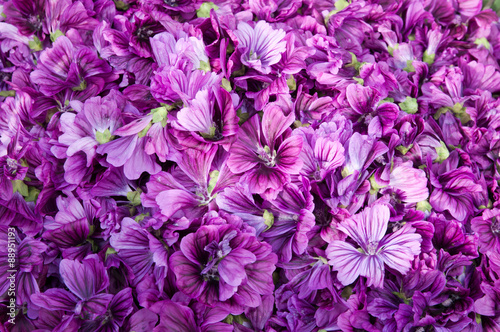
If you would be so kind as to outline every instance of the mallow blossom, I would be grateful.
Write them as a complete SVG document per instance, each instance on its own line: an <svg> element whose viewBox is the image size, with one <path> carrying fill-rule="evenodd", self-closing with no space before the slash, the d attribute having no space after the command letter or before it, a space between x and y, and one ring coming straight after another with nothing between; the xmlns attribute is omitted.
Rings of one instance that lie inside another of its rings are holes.
<svg viewBox="0 0 500 332"><path fill-rule="evenodd" d="M180 250L172 254L170 258L170 267L175 273L177 286L185 295L211 307L220 306L229 310L234 314L241 314L245 307L257 307L262 304L261 295L268 295L272 293L274 286L272 280L272 275L278 257L273 253L269 244L259 241L252 232L242 229L242 221L239 217L233 218L226 218L223 213L220 217L215 219L217 223L202 226L195 232L189 234L183 238L180 244Z"/></svg>
<svg viewBox="0 0 500 332"><path fill-rule="evenodd" d="M386 205L376 204L374 206L366 208L360 213L355 215L340 224L336 227L350 237L358 246L354 246L350 243L338 240L331 242L326 250L329 263L338 273L337 277L342 284L346 286L352 283L360 276L367 277L367 286L383 287L385 266L402 274L407 273L415 256L421 252L420 244L422 239L415 229L408 224L393 233L386 235L390 214L390 209Z"/></svg>
<svg viewBox="0 0 500 332"><path fill-rule="evenodd" d="M286 115L278 105L270 104L265 108L261 123L258 115L253 115L241 128L237 141L232 145L227 163L232 173L244 173L240 181L248 183L250 192L276 197L277 193L282 189L284 184L290 181L290 175L300 173L303 163L299 156L303 142L302 136L291 136L291 131L289 127L295 120L294 112Z"/></svg>
<svg viewBox="0 0 500 332"><path fill-rule="evenodd" d="M271 71L271 66L279 62L281 58L281 54L286 50L285 32L281 29L276 30L271 27L271 25L264 21L260 21L253 27L245 22L239 22L238 29L233 32L239 40L238 48L241 53L241 62L246 66L264 74L269 74Z"/></svg>

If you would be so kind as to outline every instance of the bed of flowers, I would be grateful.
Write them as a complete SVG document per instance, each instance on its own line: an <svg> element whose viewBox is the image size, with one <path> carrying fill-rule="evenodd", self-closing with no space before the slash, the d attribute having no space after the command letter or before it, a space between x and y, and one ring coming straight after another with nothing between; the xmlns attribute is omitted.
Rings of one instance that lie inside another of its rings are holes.
<svg viewBox="0 0 500 332"><path fill-rule="evenodd" d="M177 0L0 0L0 331L271 332L289 331L304 332L348 331L391 332L500 331L500 41L499 2L472 0L297 0L199 1Z"/></svg>

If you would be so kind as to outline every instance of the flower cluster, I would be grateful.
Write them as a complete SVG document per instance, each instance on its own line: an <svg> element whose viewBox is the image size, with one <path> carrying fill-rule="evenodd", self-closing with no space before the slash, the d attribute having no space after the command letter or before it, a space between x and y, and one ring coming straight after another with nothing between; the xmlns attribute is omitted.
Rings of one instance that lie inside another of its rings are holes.
<svg viewBox="0 0 500 332"><path fill-rule="evenodd" d="M242 1L220 0L0 0L0 314L0 331L136 331L213 332L438 331L500 331L500 27L498 1L462 0L248 0ZM7 259L8 242L16 247L15 263ZM15 283L15 300L9 295Z"/></svg>

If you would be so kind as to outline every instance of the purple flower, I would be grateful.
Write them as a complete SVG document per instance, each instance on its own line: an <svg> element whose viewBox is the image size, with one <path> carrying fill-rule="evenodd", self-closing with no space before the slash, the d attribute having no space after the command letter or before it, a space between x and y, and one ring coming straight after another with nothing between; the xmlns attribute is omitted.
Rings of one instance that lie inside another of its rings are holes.
<svg viewBox="0 0 500 332"><path fill-rule="evenodd" d="M369 134L385 135L388 130L392 129L393 125L399 114L399 108L393 103L387 102L379 104L382 101L383 97L379 91L369 87L364 87L358 84L350 84L346 90L346 97L348 102L352 109L349 113L349 117L354 123L358 122L362 126L367 128Z"/></svg>
<svg viewBox="0 0 500 332"><path fill-rule="evenodd" d="M178 31L178 38L169 32L160 33L151 38L151 44L154 56L159 66L170 66L181 69L185 68L187 66L186 62L190 62L194 68L207 71L210 70L210 63L205 50L205 46L202 40L188 34L183 31Z"/></svg>
<svg viewBox="0 0 500 332"><path fill-rule="evenodd" d="M483 190L477 182L476 176L474 175L469 167L463 166L458 168L450 170L437 176L431 173L431 182L435 188L430 197L429 202L436 211L440 212L447 211L455 218L460 221L463 221L474 212L473 198L472 194Z"/></svg>
<svg viewBox="0 0 500 332"><path fill-rule="evenodd" d="M0 266L0 277L2 278L0 284L0 293L6 295L12 281L16 283L16 296L15 300L17 305L22 305L27 302L30 303L30 296L39 291L39 286L36 279L41 278L44 258L43 254L47 249L47 245L39 240L31 237L26 237L20 241L19 235L21 232L12 227L0 225L0 245L2 245L7 249L2 252ZM13 265L11 265L12 259L11 257L13 248L16 254ZM14 243L11 239L14 231ZM14 274L14 279L8 278Z"/></svg>
<svg viewBox="0 0 500 332"><path fill-rule="evenodd" d="M464 64L461 68L464 73L464 79L463 83L464 87L469 90L473 90L478 89L487 90L493 93L500 91L500 71L492 65L485 65L481 63L475 61L471 61Z"/></svg>
<svg viewBox="0 0 500 332"><path fill-rule="evenodd" d="M472 219L471 223L471 227L474 232L478 234L479 240L479 251L484 254L491 252L500 254L500 209L497 208L489 210L485 210L481 216Z"/></svg>
<svg viewBox="0 0 500 332"><path fill-rule="evenodd" d="M109 279L103 264L96 255L89 255L81 262L73 260L63 259L60 264L59 269L60 273L65 284L69 291L57 288L51 288L43 293L32 294L31 299L34 304L52 311L57 310L62 310L72 312L79 316L82 312L93 314L103 314L113 297L113 294L102 293L109 285Z"/></svg>
<svg viewBox="0 0 500 332"><path fill-rule="evenodd" d="M285 32L280 29L275 31L266 21L259 21L253 28L247 22L239 22L238 29L233 32L238 39L238 48L241 53L241 62L245 65L258 71L264 74L269 74L271 71L271 66L279 62L281 58L281 54L286 50Z"/></svg>
<svg viewBox="0 0 500 332"><path fill-rule="evenodd" d="M122 125L120 108L124 106L124 102L123 98L116 90L112 90L105 98L97 97L89 98L83 103L79 101L72 101L71 105L78 113L76 114L68 112L62 114L60 119L62 135L59 136L58 140L63 146L67 146L67 151L63 152L62 146L53 148L54 154L60 158L67 158L65 162L65 169L73 171L65 173L65 180L73 184L78 184L82 182L92 164L96 154L96 150L98 145L106 143L113 139L115 130ZM82 159L81 151L85 156L83 164L77 162ZM75 170L76 165L82 166Z"/></svg>
<svg viewBox="0 0 500 332"><path fill-rule="evenodd" d="M83 322L81 329L85 331L105 332L112 331L118 331L126 319L134 309L133 306L132 288L124 288L114 296L108 305L106 312L102 315L98 316L94 319Z"/></svg>
<svg viewBox="0 0 500 332"><path fill-rule="evenodd" d="M359 249L346 242L340 241L334 241L330 243L326 251L330 264L334 270L339 271L337 278L346 286L354 282L358 276L365 276L368 280L367 286L383 287L384 278L384 265L403 274L407 274L415 255L420 254L420 243L422 239L420 235L416 233L414 228L407 225L391 234L385 235L390 215L388 206L378 204L371 207L339 224L337 228L345 233L359 245Z"/></svg>
<svg viewBox="0 0 500 332"><path fill-rule="evenodd" d="M152 331L157 332L165 331L180 332L188 331L197 332L233 332L233 326L229 324L220 321L226 317L229 313L224 310L212 309L199 304L192 306L194 310L180 303L174 302L168 300L155 303L151 308L151 310L160 316L160 324Z"/></svg>
<svg viewBox="0 0 500 332"><path fill-rule="evenodd" d="M258 241L254 234L243 232L231 224L201 226L195 233L190 233L181 240L180 251L175 252L170 259L170 265L177 278L176 284L183 293L211 307L219 305L236 314L241 313L245 307L258 307L261 303L261 295L268 295L272 293L274 288L272 276L277 258L268 244Z"/></svg>
<svg viewBox="0 0 500 332"><path fill-rule="evenodd" d="M232 173L244 173L240 181L247 183L251 193L265 194L274 197L282 189L284 184L290 181L290 174L297 174L302 168L302 161L299 157L303 142L301 136L290 136L291 131L289 127L295 119L293 112L286 116L278 105L271 105L265 109L261 124L258 115L255 115L244 124L239 132L238 140L232 145L227 163Z"/></svg>
<svg viewBox="0 0 500 332"><path fill-rule="evenodd" d="M0 199L9 200L12 198L14 181L23 181L29 169L20 162L22 158L27 151L28 146L23 149L18 149L19 146L18 137L13 137L8 144L5 155L0 154Z"/></svg>
<svg viewBox="0 0 500 332"><path fill-rule="evenodd" d="M42 237L57 245L57 249L61 250L63 258L74 259L82 259L91 253L92 247L91 243L87 241L90 233L90 223L94 216L88 213L84 210L91 211L90 202L86 202L85 207L74 197L63 198L61 195L56 200L58 211L52 223L45 223L45 231Z"/></svg>
<svg viewBox="0 0 500 332"><path fill-rule="evenodd" d="M278 0L265 1L261 0L250 0L249 3L250 8L259 20L264 20L268 22L272 22L283 21L287 19L296 15L298 10L302 5L302 0L294 0L290 1Z"/></svg>
<svg viewBox="0 0 500 332"><path fill-rule="evenodd" d="M428 220L434 225L435 231L432 240L433 247L437 250L443 249L453 255L461 254L473 257L477 257L477 239L475 235L465 233L464 226L459 221L453 220L446 220L444 216L437 216L431 215ZM475 228L474 223L471 228Z"/></svg>
<svg viewBox="0 0 500 332"><path fill-rule="evenodd" d="M344 153L344 148L339 140L337 134L329 135L330 133L324 128L327 126L323 126L320 134L320 130L314 131L311 127L299 128L294 131L293 135L297 135L302 137L304 142L300 156L303 162L303 167L300 173L313 180L318 181L322 181L326 176L337 168L343 165L345 160Z"/></svg>
<svg viewBox="0 0 500 332"><path fill-rule="evenodd" d="M88 47L76 47L66 36L61 36L56 40L51 49L47 49L40 55L40 59L36 70L31 73L31 80L35 83L39 85L41 92L48 96L52 96L62 91L71 90L79 92L84 96L91 96L96 95L104 89L106 84L115 80L118 76L112 72L111 68L106 61L99 59L96 53Z"/></svg>
<svg viewBox="0 0 500 332"><path fill-rule="evenodd" d="M43 34L43 30L45 21L44 12L46 5L46 0L38 0L34 1L28 0L13 0L5 3L3 11L6 17L6 21L16 26L21 34L28 36L35 34L40 38Z"/></svg>
<svg viewBox="0 0 500 332"><path fill-rule="evenodd" d="M390 175L390 181L389 186L403 193L403 196L401 200L407 203L417 203L426 200L429 196L429 192L427 188L427 176L423 170L413 168L410 164L402 164L398 166L395 166Z"/></svg>
<svg viewBox="0 0 500 332"><path fill-rule="evenodd" d="M269 230L265 231L261 235L272 247L281 262L289 262L292 258L292 253L299 255L303 254L307 248L308 244L308 238L307 234L315 224L314 216L312 212L314 208L312 197L309 192L309 184L305 180L306 184L301 189L293 183L285 185L283 191L279 194L276 199L268 201L271 205L270 210L274 217L274 222Z"/></svg>
<svg viewBox="0 0 500 332"><path fill-rule="evenodd" d="M116 167L124 166L124 173L127 178L131 180L138 179L143 172L147 172L152 175L160 172L161 168L157 163L155 155L149 155L146 151L147 140L144 131L147 131L150 127L153 115L148 115L137 119L114 131L115 135L121 136L120 138L106 142L98 146L96 150L97 154L107 154L106 161ZM108 141L110 132L106 132Z"/></svg>
<svg viewBox="0 0 500 332"><path fill-rule="evenodd" d="M45 29L47 29L46 33L50 33L52 37L59 32L66 34L71 35L70 29L87 30L92 30L97 26L98 22L95 18L88 17L90 13L81 1L73 2L70 0L58 0L57 2L47 1L46 4L46 14L47 20Z"/></svg>
<svg viewBox="0 0 500 332"><path fill-rule="evenodd" d="M111 234L110 242L111 246L117 251L120 258L133 272L133 281L135 285L141 281L147 274L152 273L158 277L157 284L162 285L168 268L167 262L168 258L168 252L159 239L155 237L146 230L141 227L136 221L130 218L123 218L121 225L121 232Z"/></svg>
<svg viewBox="0 0 500 332"><path fill-rule="evenodd" d="M220 77L211 71L207 73L201 70L191 70L189 67L182 70L172 67L166 66L157 71L151 81L151 93L156 100L163 103L174 103L182 100L186 104L197 96L196 95L200 90L210 88L211 86L218 85L220 81Z"/></svg>
<svg viewBox="0 0 500 332"><path fill-rule="evenodd" d="M227 91L222 88L213 87L212 89L204 90L199 91L193 100L177 113L177 122L172 125L181 132L176 136L183 146L197 148L201 145L202 147L207 144L220 144L228 151L231 142L235 139L235 135L238 129L238 123L239 119L236 114L231 96Z"/></svg>
<svg viewBox="0 0 500 332"><path fill-rule="evenodd" d="M179 167L171 170L172 173L162 172L152 177L152 181L147 184L148 192L141 195L141 199L144 205L148 207L159 208L161 213L154 215L163 218L174 219L187 218L191 219L201 217L214 203L214 199L218 192L235 183L239 178L230 172L224 159L216 159L217 147L212 145L207 151L202 151L195 149L188 149L176 153L173 157ZM213 163L220 162L214 171L210 172Z"/></svg>

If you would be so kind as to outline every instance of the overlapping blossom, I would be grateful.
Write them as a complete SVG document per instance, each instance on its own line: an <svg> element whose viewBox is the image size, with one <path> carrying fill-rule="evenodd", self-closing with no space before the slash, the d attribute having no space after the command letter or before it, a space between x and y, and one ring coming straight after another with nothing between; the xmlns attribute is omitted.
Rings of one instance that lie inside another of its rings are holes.
<svg viewBox="0 0 500 332"><path fill-rule="evenodd" d="M455 0L287 0L204 1L172 0L0 0L0 253L0 331L35 331L322 332L326 331L415 332L500 331L500 6L497 1Z"/></svg>

